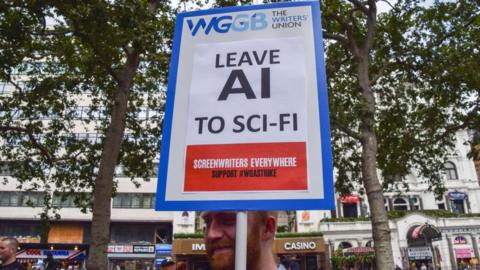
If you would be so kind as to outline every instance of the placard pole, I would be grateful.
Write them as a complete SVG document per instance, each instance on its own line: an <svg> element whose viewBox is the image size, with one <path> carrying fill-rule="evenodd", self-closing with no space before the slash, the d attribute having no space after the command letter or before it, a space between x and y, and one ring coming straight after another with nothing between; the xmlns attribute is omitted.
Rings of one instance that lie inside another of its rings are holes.
<svg viewBox="0 0 480 270"><path fill-rule="evenodd" d="M246 265L247 243L247 211L238 211L236 215L236 239L235 244L235 270L246 270Z"/></svg>

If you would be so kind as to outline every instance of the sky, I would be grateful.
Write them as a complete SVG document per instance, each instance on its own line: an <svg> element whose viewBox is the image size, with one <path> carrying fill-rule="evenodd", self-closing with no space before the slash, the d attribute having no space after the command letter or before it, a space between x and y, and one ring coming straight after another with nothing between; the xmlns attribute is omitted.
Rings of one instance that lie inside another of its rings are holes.
<svg viewBox="0 0 480 270"><path fill-rule="evenodd" d="M378 13L386 12L387 11L391 9L391 7L384 1L378 1L377 3L377 7ZM433 4L434 0L425 0L423 4L423 6L429 6ZM171 0L172 6L177 6L179 2L179 0ZM263 2L263 0L253 0L254 4L262 4ZM440 2L455 2L455 0L440 0ZM389 0L389 2L393 5L396 1L397 0ZM190 0L189 2L192 3L197 1ZM213 0L210 0L210 2L213 2ZM188 3L187 5L187 11L188 9Z"/></svg>

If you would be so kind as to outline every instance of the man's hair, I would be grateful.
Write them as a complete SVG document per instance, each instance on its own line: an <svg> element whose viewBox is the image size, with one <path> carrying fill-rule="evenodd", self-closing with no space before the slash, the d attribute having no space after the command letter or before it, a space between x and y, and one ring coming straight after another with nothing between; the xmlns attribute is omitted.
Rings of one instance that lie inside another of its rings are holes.
<svg viewBox="0 0 480 270"><path fill-rule="evenodd" d="M5 237L7 238L3 238L2 241L7 242L7 244L11 247L12 247L16 250L18 249L19 245L19 243L17 239L12 237Z"/></svg>

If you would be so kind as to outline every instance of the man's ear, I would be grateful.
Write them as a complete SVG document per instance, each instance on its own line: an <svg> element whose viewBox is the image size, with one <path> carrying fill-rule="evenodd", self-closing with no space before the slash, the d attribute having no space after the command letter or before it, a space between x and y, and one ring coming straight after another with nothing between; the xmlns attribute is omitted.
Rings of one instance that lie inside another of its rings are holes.
<svg viewBox="0 0 480 270"><path fill-rule="evenodd" d="M268 216L265 223L264 229L264 233L263 238L266 240L270 239L274 239L274 238L276 231L276 218L272 216Z"/></svg>

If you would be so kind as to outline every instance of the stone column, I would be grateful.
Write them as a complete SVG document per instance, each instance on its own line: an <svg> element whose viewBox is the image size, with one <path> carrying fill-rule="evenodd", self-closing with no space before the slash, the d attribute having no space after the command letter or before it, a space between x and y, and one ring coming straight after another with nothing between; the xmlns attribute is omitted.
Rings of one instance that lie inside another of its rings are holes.
<svg viewBox="0 0 480 270"><path fill-rule="evenodd" d="M445 195L445 206L447 211L448 211L452 210L450 208L450 202L447 195Z"/></svg>
<svg viewBox="0 0 480 270"><path fill-rule="evenodd" d="M424 210L423 203L423 201L421 197L419 195L417 198L419 202L419 210Z"/></svg>
<svg viewBox="0 0 480 270"><path fill-rule="evenodd" d="M470 234L470 235L472 242L472 246L474 250L474 255L477 259L478 258L480 257L478 244L477 239L475 234Z"/></svg>
<svg viewBox="0 0 480 270"><path fill-rule="evenodd" d="M447 240L449 252L450 260L452 267L451 269L454 270L458 270L456 260L455 254L453 248L451 236L447 236Z"/></svg>

